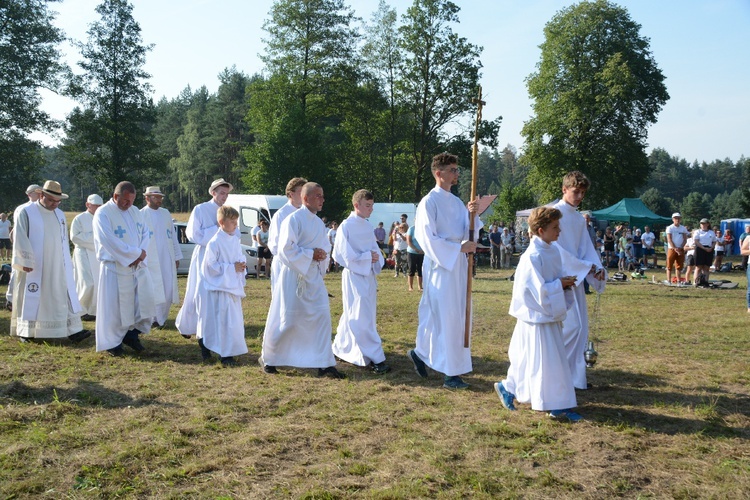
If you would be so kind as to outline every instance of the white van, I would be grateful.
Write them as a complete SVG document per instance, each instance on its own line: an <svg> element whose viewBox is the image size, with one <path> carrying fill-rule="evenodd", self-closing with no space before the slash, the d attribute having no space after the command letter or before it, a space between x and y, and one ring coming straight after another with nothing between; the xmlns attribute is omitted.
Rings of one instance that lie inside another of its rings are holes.
<svg viewBox="0 0 750 500"><path fill-rule="evenodd" d="M273 216L288 200L286 196L278 195L242 194L236 194L230 193L227 198L225 204L234 208L239 212L239 227L241 234L241 243L250 246L256 246L252 239L251 231L258 223L261 218L263 218L270 222L270 220Z"/></svg>
<svg viewBox="0 0 750 500"><path fill-rule="evenodd" d="M368 220L373 228L376 228L380 222L383 222L384 227L387 232L393 222L400 221L401 214L407 214L407 222L411 227L414 223L416 209L416 205L412 203L385 203L375 202L372 213Z"/></svg>

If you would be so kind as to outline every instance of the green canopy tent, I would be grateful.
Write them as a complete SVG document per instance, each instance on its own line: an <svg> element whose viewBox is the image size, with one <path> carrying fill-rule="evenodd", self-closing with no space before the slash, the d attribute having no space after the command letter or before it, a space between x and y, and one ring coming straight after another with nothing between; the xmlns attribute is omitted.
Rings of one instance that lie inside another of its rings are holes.
<svg viewBox="0 0 750 500"><path fill-rule="evenodd" d="M607 208L591 212L597 220L605 220L617 222L628 222L631 227L642 227L646 225L655 226L653 225L665 226L671 224L671 218L659 216L647 208L639 198L624 198L617 203Z"/></svg>

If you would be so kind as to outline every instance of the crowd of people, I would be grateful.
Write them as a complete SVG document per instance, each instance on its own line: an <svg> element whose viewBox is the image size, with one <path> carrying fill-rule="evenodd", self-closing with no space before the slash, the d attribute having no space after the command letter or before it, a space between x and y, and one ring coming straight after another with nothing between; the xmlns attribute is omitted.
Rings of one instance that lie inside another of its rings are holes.
<svg viewBox="0 0 750 500"><path fill-rule="evenodd" d="M413 290L415 274L420 295L415 347L406 352L420 378L429 376L428 368L442 375L444 388L467 389L463 376L472 371L470 343L464 343L467 308L468 253L475 253L483 222L475 215L477 200L465 204L450 191L458 182L458 158L446 152L432 159L435 186L419 203L412 226L404 213L387 234L381 221L374 231L368 222L375 200L371 192L359 189L352 197L352 213L339 225L335 220L327 225L319 215L325 200L323 186L299 177L289 180L286 189L287 202L269 221L261 221L252 238L257 242L260 274L263 263L271 284L271 301L265 325L259 362L264 372L272 376L285 367L316 369L320 377L344 378L336 359L383 374L390 371L377 326L377 279L388 257L393 257L396 276L406 272L409 290ZM75 344L91 336L82 321L95 321L96 350L122 357L126 347L137 353L146 350L141 336L165 324L171 305L179 303L176 271L181 255L171 214L161 206L164 196L158 186L148 186L143 193L145 207L135 208L136 187L128 181L119 182L107 203L96 193L86 198L86 210L74 218L69 231L59 203L68 197L56 180L28 188L28 202L15 209L12 228L12 275L7 298L12 305L11 334L23 341L66 337ZM648 227L632 230L625 225L595 233L588 214L577 209L591 184L582 172L571 172L563 178L561 200L553 206L532 210L528 230L515 235L510 228L494 225L488 230L493 268L511 268L510 256L519 245L525 249L518 262L509 313L518 319L509 348L510 367L506 378L494 384L502 405L512 411L520 401L557 419L577 420L575 391L588 389L584 352L588 339L588 318L584 284L602 293L607 277L606 267L616 258L620 271L634 263L656 265L654 246L658 240ZM241 246L237 210L224 204L234 186L219 178L207 189L211 199L193 208L185 232L194 245L185 294L174 324L185 339L195 338L202 360L209 362L216 354L224 367L237 365L236 357L247 353L242 307L247 269ZM717 235L706 218L692 234L683 225L678 212L666 230L668 278L673 265L678 281L685 265L697 275L708 275L717 246L730 247L732 234ZM329 295L323 279L326 273L340 267L343 311L333 337ZM741 237L743 255L750 255L750 225ZM72 258L68 242L75 244Z"/></svg>
<svg viewBox="0 0 750 500"><path fill-rule="evenodd" d="M705 286L711 271L723 272L729 269L722 268L724 256L730 256L735 239L731 229L722 230L717 226L712 227L708 218L700 219L699 228L692 230L682 224L682 215L676 211L672 216L672 223L657 237L648 225L644 226L643 231L638 227L632 228L626 223L614 227L607 226L604 231L596 231L589 217L587 224L592 241L606 267L612 268L616 267L622 273L644 269L658 269L656 246L663 243L666 259L665 266L667 277L666 282L685 285ZM750 226L746 226L744 233L740 237L741 243L750 232ZM742 270L747 269L747 258L743 257Z"/></svg>

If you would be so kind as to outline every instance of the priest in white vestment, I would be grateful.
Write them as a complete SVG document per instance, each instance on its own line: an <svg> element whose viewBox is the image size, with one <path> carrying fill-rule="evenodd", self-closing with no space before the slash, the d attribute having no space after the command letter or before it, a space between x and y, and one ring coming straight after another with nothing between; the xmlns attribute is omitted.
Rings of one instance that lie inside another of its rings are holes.
<svg viewBox="0 0 750 500"><path fill-rule="evenodd" d="M572 288L576 277L563 275L562 260L557 246L552 244L560 234L560 210L548 207L541 207L533 210L529 220L529 231L533 234L528 249L522 254L515 274L509 314L517 319L508 352L510 363L506 379L494 385L506 409L514 410L513 397L522 403L530 403L533 410L551 412L551 417L575 420L579 417L569 410L577 406L575 390L562 337L562 323L573 300Z"/></svg>
<svg viewBox="0 0 750 500"><path fill-rule="evenodd" d="M416 238L424 252L423 273L424 289L418 310L419 319L415 349L408 353L419 375L423 377L427 376L425 365L445 375L444 387L454 389L464 389L469 386L459 376L473 371L470 348L464 346L464 339L468 269L467 253L474 252L482 222L476 216L474 240L469 242L469 211L476 209L476 200L469 201L469 210L459 198L451 193L451 187L457 185L459 173L456 156L448 153L443 153L433 157L432 172L437 184L420 202L417 209L415 223Z"/></svg>
<svg viewBox="0 0 750 500"><path fill-rule="evenodd" d="M164 326L172 304L179 304L177 277L177 268L183 255L178 242L171 214L168 210L161 207L164 195L158 186L148 186L144 194L146 206L141 209L145 223L149 230L150 242L147 250L148 258L148 267L154 287L155 316L153 322L156 326Z"/></svg>
<svg viewBox="0 0 750 500"><path fill-rule="evenodd" d="M96 335L97 351L107 351L115 357L123 354L122 343L137 352L145 350L138 336L149 332L155 312L153 294L153 286L146 260L150 237L148 227L144 224L142 213L133 205L136 195L135 187L130 182L122 181L116 187L112 198L94 214L94 238L97 258L100 262L100 272L97 308Z"/></svg>
<svg viewBox="0 0 750 500"><path fill-rule="evenodd" d="M20 205L14 209L12 219L14 228L17 224L17 214L25 207L30 204L35 202L39 199L42 187L36 184L32 184L27 187L26 194L29 200L25 203ZM10 280L6 293L6 301L9 307L12 308L13 296L13 290L17 272L15 269L12 268ZM14 229L11 228L11 240L13 240Z"/></svg>
<svg viewBox="0 0 750 500"><path fill-rule="evenodd" d="M342 275L342 294L343 310L333 344L334 355L343 360L358 366L371 366L373 371L378 374L387 373L391 369L385 362L385 356L376 324L377 286L377 276L382 270L384 260L371 226L367 219L373 211L374 197L368 190L358 190L353 196L354 211L342 222L337 231L332 254L335 261L344 268Z"/></svg>
<svg viewBox="0 0 750 500"><path fill-rule="evenodd" d="M561 211L562 217L560 222L561 234L556 243L563 251L561 255L565 274L577 277L574 293L575 302L568 313L563 325L563 338L570 366L574 384L577 389L587 389L586 364L584 356L589 334L588 311L583 282L584 278L598 294L604 291L606 280L606 272L602 265L600 256L596 251L589 235L584 218L577 209L591 183L582 172L575 171L567 174L563 179L562 198L554 207Z"/></svg>
<svg viewBox="0 0 750 500"><path fill-rule="evenodd" d="M278 242L281 224L285 218L302 206L302 187L308 181L303 178L296 177L288 181L285 192L288 199L287 203L280 208L272 217L269 225L268 238L268 248L274 257L278 255ZM272 295L274 292L274 278L278 273L278 267L281 265L277 258L273 258L271 266L271 283Z"/></svg>
<svg viewBox="0 0 750 500"><path fill-rule="evenodd" d="M322 208L324 200L323 189L317 183L307 182L302 189L303 206L284 219L280 229L277 258L281 263L276 281L276 292L272 297L264 332L262 354L259 360L266 373L277 373L276 366L288 366L302 368L318 368L318 375L344 379L344 374L337 371L331 343L331 323L328 293L323 280L329 260L330 245L324 223L316 214Z"/></svg>
<svg viewBox="0 0 750 500"><path fill-rule="evenodd" d="M39 200L19 207L14 215L15 223L13 245L12 267L16 272L13 295L15 301L11 315L10 334L21 339L48 338L68 338L76 344L92 334L83 329L80 316L81 308L76 292L69 247L68 230L64 213L58 207L61 201L68 198L56 181L46 181L43 187L39 189Z"/></svg>
<svg viewBox="0 0 750 500"><path fill-rule="evenodd" d="M86 202L86 211L76 216L71 223L70 238L74 245L73 258L74 273L78 297L81 304L84 321L90 321L95 319L99 272L99 263L96 257L93 234L93 216L96 211L104 202L98 194L90 194Z"/></svg>
<svg viewBox="0 0 750 500"><path fill-rule="evenodd" d="M222 178L213 181L208 191L212 197L210 201L199 204L192 211L186 227L186 237L196 245L191 256L187 285L182 306L178 313L175 323L178 330L186 338L196 335L198 324L198 297L201 292L200 281L200 271L205 253L205 246L219 230L217 219L217 211L226 201L228 195L233 189L232 185ZM240 238L240 233L237 229L235 236Z"/></svg>
<svg viewBox="0 0 750 500"><path fill-rule="evenodd" d="M216 233L207 244L201 270L200 286L204 289L199 295L198 309L199 317L197 336L204 361L209 359L211 351L218 353L223 366L234 366L236 362L233 357L248 353L245 335L242 300L245 296L246 259L241 247L240 240L234 236L238 225L239 213L233 207L223 206L218 211L217 218L221 230Z"/></svg>

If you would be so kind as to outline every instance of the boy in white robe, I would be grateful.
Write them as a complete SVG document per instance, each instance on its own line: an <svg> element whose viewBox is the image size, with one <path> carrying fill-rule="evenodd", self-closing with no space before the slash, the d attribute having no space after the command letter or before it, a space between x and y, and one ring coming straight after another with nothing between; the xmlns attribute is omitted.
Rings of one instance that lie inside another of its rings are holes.
<svg viewBox="0 0 750 500"><path fill-rule="evenodd" d="M245 295L246 260L242 251L239 239L234 236L238 225L239 214L236 209L224 205L217 210L217 219L221 230L215 234L207 244L202 264L200 285L204 290L199 295L198 310L199 322L196 334L204 362L211 358L211 351L218 353L223 366L236 366L234 357L248 352L244 336L245 332L242 305L242 299Z"/></svg>
<svg viewBox="0 0 750 500"><path fill-rule="evenodd" d="M268 248L275 258L278 253L278 242L281 224L285 218L302 206L302 186L308 182L303 178L296 177L288 181L285 191L288 200L286 204L279 209L272 217L270 223L268 233ZM280 265L279 259L272 259L271 268L271 279L272 295L274 292L274 278L278 273L278 268Z"/></svg>
<svg viewBox="0 0 750 500"><path fill-rule="evenodd" d="M161 207L164 195L158 186L148 186L144 194L147 205L141 209L144 217L144 222L150 230L150 241L147 253L151 256L148 260L148 268L151 273L154 286L155 314L152 326L164 326L172 304L179 303L177 283L177 268L180 260L183 256L176 234L172 217L169 211Z"/></svg>
<svg viewBox="0 0 750 500"><path fill-rule="evenodd" d="M323 280L328 264L330 247L325 226L316 213L322 209L324 200L323 189L318 183L308 182L302 188L303 206L282 221L278 242L278 260L280 264L275 286L277 291L272 296L264 332L262 352L259 362L266 373L277 374L276 366L289 366L301 368L318 368L318 376L329 376L335 378L346 378L336 369L331 340L331 323L328 293Z"/></svg>
<svg viewBox="0 0 750 500"><path fill-rule="evenodd" d="M563 276L562 260L558 248L552 244L559 237L561 212L554 208L540 207L533 210L528 220L529 230L532 236L528 249L522 254L516 271L509 313L517 319L508 352L510 363L506 380L493 384L503 404L508 410L515 411L514 398L523 403L531 403L532 410L549 412L551 418L578 421L583 417L570 410L577 405L573 382L562 337L562 325L568 308L573 302L571 289L576 281L574 276Z"/></svg>
<svg viewBox="0 0 750 500"><path fill-rule="evenodd" d="M73 253L73 265L77 292L83 315L81 320L88 321L95 320L98 285L99 267L94 246L93 229L93 217L96 211L104 202L98 194L90 194L86 202L86 211L76 216L71 223L70 234L70 239L75 246Z"/></svg>
<svg viewBox="0 0 750 500"><path fill-rule="evenodd" d="M188 338L197 333L198 317L197 304L198 296L203 290L200 286L200 271L205 252L205 247L208 242L219 230L216 217L217 209L225 204L228 195L233 189L232 185L222 178L213 181L208 191L213 200L197 205L191 213L186 229L186 237L196 245L192 255L188 275L188 281L182 306L179 311L175 321L176 326L182 336ZM237 229L235 236L239 239L241 235Z"/></svg>
<svg viewBox="0 0 750 500"><path fill-rule="evenodd" d="M588 322L588 312L583 280L587 280L597 293L603 293L606 280L606 273L589 235L584 218L577 210L590 185L588 178L578 170L564 175L562 189L562 199L553 206L562 212L562 218L560 222L561 234L555 245L562 249L561 255L565 274L576 276L576 285L573 289L575 300L563 323L563 338L570 366L574 384L577 389L588 389L584 353L588 340L589 327Z"/></svg>
<svg viewBox="0 0 750 500"><path fill-rule="evenodd" d="M150 332L154 312L153 285L146 261L150 237L148 228L143 222L143 214L133 205L136 195L134 184L123 180L115 188L113 198L97 210L94 216L94 238L97 257L100 263L99 286L97 302L96 339L96 351L107 351L114 356L123 356L123 344L138 352L145 351L138 335Z"/></svg>
<svg viewBox="0 0 750 500"><path fill-rule="evenodd" d="M334 355L343 360L358 366L371 366L374 373L384 374L390 371L390 366L385 363L385 356L376 325L377 276L382 270L384 259L380 251L371 226L367 219L373 211L374 197L371 192L363 189L354 193L352 200L354 211L342 222L337 231L332 254L335 261L344 268L342 275L342 294L343 310L333 344Z"/></svg>
<svg viewBox="0 0 750 500"><path fill-rule="evenodd" d="M425 254L423 266L424 288L418 311L419 320L415 348L407 353L420 377L428 377L426 366L444 374L444 387L452 389L466 389L469 385L459 376L472 371L470 348L464 348L464 339L468 269L467 253L474 252L482 222L476 216L474 240L469 242L469 211L476 211L476 200L469 201L469 210L458 197L452 194L450 188L458 183L459 170L456 156L447 152L434 156L431 169L437 185L419 203L415 218L416 237Z"/></svg>

